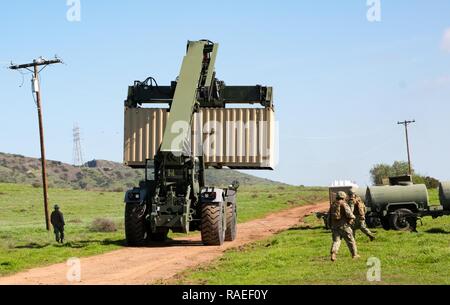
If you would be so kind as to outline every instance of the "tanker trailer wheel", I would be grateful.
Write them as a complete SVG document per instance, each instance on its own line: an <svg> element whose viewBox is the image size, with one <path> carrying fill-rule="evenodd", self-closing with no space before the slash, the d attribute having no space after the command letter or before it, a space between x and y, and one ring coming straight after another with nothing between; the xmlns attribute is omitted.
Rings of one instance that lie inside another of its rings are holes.
<svg viewBox="0 0 450 305"><path fill-rule="evenodd" d="M127 245L133 247L137 247L144 246L146 241L147 235L146 221L145 218L146 206L139 204L126 204L125 213L125 233L126 237Z"/></svg>
<svg viewBox="0 0 450 305"><path fill-rule="evenodd" d="M169 230L168 228L157 228L156 232L153 233L153 232L149 234L149 239L152 241L159 242L163 242L167 240L167 238Z"/></svg>
<svg viewBox="0 0 450 305"><path fill-rule="evenodd" d="M226 208L226 228L225 241L233 241L236 239L237 233L237 205L234 201L233 203L229 203Z"/></svg>
<svg viewBox="0 0 450 305"><path fill-rule="evenodd" d="M381 225L383 228L383 229L387 231L391 229L390 221L389 217L386 216L386 217L381 218L380 221Z"/></svg>
<svg viewBox="0 0 450 305"><path fill-rule="evenodd" d="M206 245L222 245L225 239L226 225L225 202L221 202L219 203L205 203L202 208L201 219L201 234L202 242Z"/></svg>
<svg viewBox="0 0 450 305"><path fill-rule="evenodd" d="M366 224L368 228L376 228L381 226L381 220L377 217L367 217L366 220Z"/></svg>
<svg viewBox="0 0 450 305"><path fill-rule="evenodd" d="M391 214L390 219L390 225L392 229L399 231L404 231L415 230L416 224L416 220L414 214L411 210L407 209L398 209Z"/></svg>

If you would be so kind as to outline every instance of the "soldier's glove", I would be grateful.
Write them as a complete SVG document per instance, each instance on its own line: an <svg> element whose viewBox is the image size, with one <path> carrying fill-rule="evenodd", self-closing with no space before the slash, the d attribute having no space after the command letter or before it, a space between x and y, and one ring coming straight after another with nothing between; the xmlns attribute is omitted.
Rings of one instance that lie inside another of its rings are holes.
<svg viewBox="0 0 450 305"><path fill-rule="evenodd" d="M353 225L355 221L353 220L355 219L351 219L351 221L350 219L348 223L350 224L348 225Z"/></svg>

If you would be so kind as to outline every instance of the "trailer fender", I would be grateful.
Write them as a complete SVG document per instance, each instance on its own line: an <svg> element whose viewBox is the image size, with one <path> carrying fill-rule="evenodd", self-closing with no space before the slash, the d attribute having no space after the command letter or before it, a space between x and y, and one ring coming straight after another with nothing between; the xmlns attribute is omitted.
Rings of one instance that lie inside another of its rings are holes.
<svg viewBox="0 0 450 305"><path fill-rule="evenodd" d="M419 208L418 204L414 202L403 202L399 203L389 203L386 207L386 209L383 213L385 217L387 214L391 214L400 209L407 209L415 213L418 212Z"/></svg>

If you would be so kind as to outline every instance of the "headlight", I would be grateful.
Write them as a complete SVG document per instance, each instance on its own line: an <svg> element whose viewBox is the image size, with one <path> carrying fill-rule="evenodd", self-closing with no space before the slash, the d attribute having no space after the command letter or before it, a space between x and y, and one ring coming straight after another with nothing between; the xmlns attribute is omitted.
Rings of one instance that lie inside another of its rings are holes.
<svg viewBox="0 0 450 305"><path fill-rule="evenodd" d="M129 193L128 194L128 198L131 200L140 200L140 193L135 193L131 192Z"/></svg>

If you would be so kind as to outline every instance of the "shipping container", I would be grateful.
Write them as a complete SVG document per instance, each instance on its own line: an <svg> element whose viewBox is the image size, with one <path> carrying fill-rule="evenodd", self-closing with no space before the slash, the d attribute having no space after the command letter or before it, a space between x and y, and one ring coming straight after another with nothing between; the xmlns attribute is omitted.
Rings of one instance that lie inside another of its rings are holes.
<svg viewBox="0 0 450 305"><path fill-rule="evenodd" d="M231 108L227 109L219 108L201 108L200 112L195 114L191 127L191 139L187 145L196 157L203 154L206 167L228 167L234 169L274 169L276 160L275 137L277 132L273 108ZM125 108L124 155L124 164L134 168L141 168L145 166L146 160L153 160L162 142L165 126L170 113L168 109L150 108Z"/></svg>

